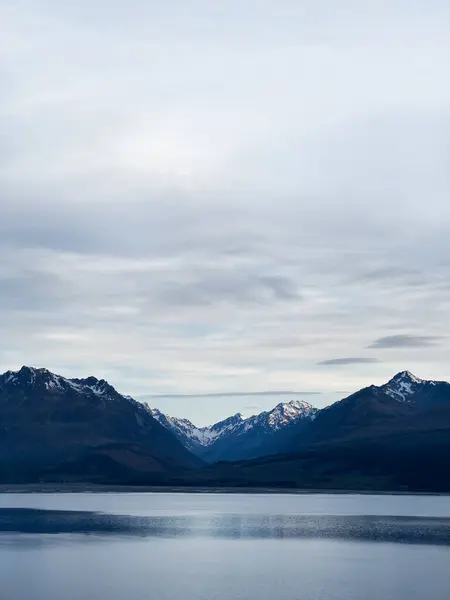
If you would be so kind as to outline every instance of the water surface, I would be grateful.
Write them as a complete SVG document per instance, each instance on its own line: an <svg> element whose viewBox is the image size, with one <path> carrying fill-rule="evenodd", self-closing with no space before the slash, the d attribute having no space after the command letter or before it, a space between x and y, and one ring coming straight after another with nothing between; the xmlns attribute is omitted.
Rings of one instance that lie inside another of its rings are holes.
<svg viewBox="0 0 450 600"><path fill-rule="evenodd" d="M40 494L0 494L0 571L1 591L6 600L154 600L220 600L236 599L255 600L338 600L382 599L387 600L448 600L450 587L450 501L449 497L411 496L248 494L174 494L168 493Z"/></svg>

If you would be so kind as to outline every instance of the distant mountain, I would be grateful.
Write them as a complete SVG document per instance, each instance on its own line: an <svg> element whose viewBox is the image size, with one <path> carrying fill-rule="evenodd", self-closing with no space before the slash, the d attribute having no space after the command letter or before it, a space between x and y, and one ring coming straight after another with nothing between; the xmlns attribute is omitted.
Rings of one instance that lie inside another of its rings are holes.
<svg viewBox="0 0 450 600"><path fill-rule="evenodd" d="M197 427L186 419L179 419L162 414L158 409L152 409L152 414L161 424L174 433L184 446L208 462L240 460L276 453L284 450L288 443L293 426L297 424L296 433L302 425L306 425L314 420L317 410L308 403L301 401L292 401L278 404L273 410L264 412L245 419L239 413L208 427Z"/></svg>
<svg viewBox="0 0 450 600"><path fill-rule="evenodd" d="M450 492L450 383L422 380L404 370L382 386L369 386L318 412L307 428L298 429L291 437L287 451L276 456L262 457L255 460L216 465L202 472L204 482L220 481L222 485L296 487L334 489L388 489Z"/></svg>
<svg viewBox="0 0 450 600"><path fill-rule="evenodd" d="M438 382L422 380L408 371L402 371L394 376L388 383L378 387L379 390L397 400L404 402L408 402L412 400L417 392L426 387L435 387Z"/></svg>
<svg viewBox="0 0 450 600"><path fill-rule="evenodd" d="M208 448L212 446L220 437L228 435L240 428L243 422L243 416L239 413L211 426L201 427L196 427L192 422L187 419L172 417L163 413L154 407L151 412L154 417L162 425L171 431L181 442L184 446L196 454L201 455Z"/></svg>
<svg viewBox="0 0 450 600"><path fill-rule="evenodd" d="M333 489L387 489L450 492L450 383L423 380L404 370L382 386L366 387L322 410L317 410L305 402L292 401L245 419L239 413L209 427L197 427L187 420L170 417L119 393L105 381L90 377L83 379L67 379L44 369L24 368L0 375L0 482L60 481L252 487L263 486Z"/></svg>
<svg viewBox="0 0 450 600"><path fill-rule="evenodd" d="M430 381L420 379L407 371L402 371L385 384L380 386L369 386L320 411L306 436L300 431L290 449L302 448L312 442L329 443L334 440L378 435L411 427L413 422L420 426L421 420L441 407L445 410L450 407L450 384L446 382Z"/></svg>
<svg viewBox="0 0 450 600"><path fill-rule="evenodd" d="M424 380L417 377L408 371L402 371L396 375L386 384L379 387L382 392L401 402L412 404L419 407L428 408L434 405L447 405L450 401L450 383L443 381Z"/></svg>
<svg viewBox="0 0 450 600"><path fill-rule="evenodd" d="M203 462L189 452L174 436L153 417L149 408L127 396L123 396L104 380L91 377L84 379L68 379L45 370L23 366L18 372L9 371L0 376L0 481L19 480L27 481L54 476L64 478L122 480L139 475L158 478L181 469L199 467Z"/></svg>

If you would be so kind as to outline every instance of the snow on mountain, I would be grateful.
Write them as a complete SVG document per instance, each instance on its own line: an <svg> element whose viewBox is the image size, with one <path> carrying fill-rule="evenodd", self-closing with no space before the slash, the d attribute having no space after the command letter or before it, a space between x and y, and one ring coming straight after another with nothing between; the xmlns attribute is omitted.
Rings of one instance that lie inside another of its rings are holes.
<svg viewBox="0 0 450 600"><path fill-rule="evenodd" d="M309 439L309 435L322 428L331 437L339 430L343 436L350 427L358 428L362 424L378 423L386 414L400 418L411 409L426 410L433 406L449 405L450 401L450 384L443 382L422 380L408 371L402 371L382 386L370 386L320 411L306 402L293 400L287 403L279 403L271 410L246 418L239 414L233 416L209 427L197 427L188 421L153 413L158 420L173 432L186 447L208 462L214 462L232 460L244 460L287 451L291 440ZM313 430L308 427L314 421ZM334 419L335 413L340 418Z"/></svg>
<svg viewBox="0 0 450 600"><path fill-rule="evenodd" d="M0 477L16 477L18 473L28 473L30 477L47 470L56 468L81 470L81 477L96 473L101 477L115 477L119 473L134 477L144 473L165 473L174 470L202 466L202 462L185 448L174 435L154 419L148 406L118 392L105 380L92 377L81 379L72 379L57 375L47 370L23 366L19 371L8 371L0 376Z"/></svg>
<svg viewBox="0 0 450 600"><path fill-rule="evenodd" d="M244 419L240 412L211 426L197 427L187 419L180 419L163 414L157 409L151 409L153 416L163 425L169 429L178 436L188 448L192 449L211 446L219 440L229 436L240 436L257 429L265 433L271 433L293 424L302 419L314 420L317 410L306 402L293 400L287 403L280 403L273 409Z"/></svg>
<svg viewBox="0 0 450 600"><path fill-rule="evenodd" d="M128 396L125 396L118 393L113 386L103 379L98 379L92 376L84 379L79 379L75 378L71 379L53 373L47 369L24 366L19 371L8 371L0 376L0 390L5 391L19 389L25 386L34 389L41 389L55 395L63 395L69 392L75 393L79 395L92 395L106 402L124 398L137 405L144 406Z"/></svg>
<svg viewBox="0 0 450 600"><path fill-rule="evenodd" d="M252 423L252 426L261 426L276 431L292 424L301 419L305 419L314 420L317 409L308 403L303 401L297 401L293 400L287 403L279 403L275 408L270 411L263 412L249 419Z"/></svg>
<svg viewBox="0 0 450 600"><path fill-rule="evenodd" d="M409 403L412 401L415 394L430 386L432 387L437 386L439 382L420 379L408 371L402 371L394 376L389 382L379 387L379 389L386 394L399 401Z"/></svg>
<svg viewBox="0 0 450 600"><path fill-rule="evenodd" d="M210 426L200 427L195 426L192 422L187 419L172 417L163 413L157 409L154 408L150 410L154 418L161 424L171 431L183 442L185 446L193 450L198 447L206 447L212 444L221 437L236 430L244 421L243 416L239 413L222 421Z"/></svg>

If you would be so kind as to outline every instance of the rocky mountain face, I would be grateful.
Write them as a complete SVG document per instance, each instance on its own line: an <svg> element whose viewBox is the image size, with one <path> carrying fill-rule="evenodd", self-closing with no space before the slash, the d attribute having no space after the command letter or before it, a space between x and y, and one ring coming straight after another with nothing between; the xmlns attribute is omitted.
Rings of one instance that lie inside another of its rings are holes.
<svg viewBox="0 0 450 600"><path fill-rule="evenodd" d="M450 383L444 382L421 380L406 370L396 375L384 385L378 386L372 385L359 391L319 412L307 435L298 435L291 449L301 448L312 442L329 443L334 440L380 435L413 427L420 427L423 419L427 422L441 412L446 413L450 406Z"/></svg>
<svg viewBox="0 0 450 600"><path fill-rule="evenodd" d="M201 465L202 461L189 452L174 436L153 417L149 408L127 396L123 396L105 381L90 377L83 379L69 379L56 375L45 369L23 367L17 372L9 371L0 376L0 480L6 481L21 480L34 480L58 473L67 478L73 478L120 480L137 475L145 474L157 478L181 469L194 468Z"/></svg>
<svg viewBox="0 0 450 600"><path fill-rule="evenodd" d="M153 416L182 442L184 446L208 462L240 460L276 453L283 450L288 442L290 432L296 424L296 431L314 420L317 410L308 403L300 401L291 401L287 403L280 403L273 410L263 412L245 419L240 413L207 427L197 427L186 419L179 419L162 414L158 409L152 409Z"/></svg>
<svg viewBox="0 0 450 600"><path fill-rule="evenodd" d="M217 465L203 472L203 478L221 481L223 485L241 485L338 489L388 489L450 492L450 383L422 380L404 370L382 386L369 386L318 412L308 426L292 435L285 453L243 462Z"/></svg>
<svg viewBox="0 0 450 600"><path fill-rule="evenodd" d="M24 367L18 371L0 375L0 482L65 481L225 486L264 486L338 489L389 489L435 491L450 491L450 383L421 380L407 371L400 372L384 385L367 387L324 409L318 410L304 402L292 401L246 419L237 414L209 427L197 427L187 420L170 417L119 393L105 381L90 377L83 379L69 379L54 374L47 370Z"/></svg>
<svg viewBox="0 0 450 600"><path fill-rule="evenodd" d="M450 401L450 383L443 381L437 381L420 379L408 371L402 371L393 377L389 382L384 385L379 387L379 390L396 400L426 409L438 405L447 405Z"/></svg>
<svg viewBox="0 0 450 600"><path fill-rule="evenodd" d="M224 461L239 461L283 453L296 452L317 445L330 445L342 440L363 439L418 427L437 419L442 412L446 413L450 406L450 383L422 380L407 371L402 371L385 384L379 386L371 385L322 410L316 409L306 402L293 401L279 404L272 410L245 419L237 414L209 427L198 428L189 421L167 416L153 408L152 413L158 421L174 433L185 446L209 463Z"/></svg>
<svg viewBox="0 0 450 600"><path fill-rule="evenodd" d="M198 427L188 420L174 417L164 414L157 409L151 409L152 414L161 424L172 432L184 445L197 455L201 455L208 448L214 445L217 440L232 434L240 428L244 420L241 414L239 413L213 425L204 427Z"/></svg>

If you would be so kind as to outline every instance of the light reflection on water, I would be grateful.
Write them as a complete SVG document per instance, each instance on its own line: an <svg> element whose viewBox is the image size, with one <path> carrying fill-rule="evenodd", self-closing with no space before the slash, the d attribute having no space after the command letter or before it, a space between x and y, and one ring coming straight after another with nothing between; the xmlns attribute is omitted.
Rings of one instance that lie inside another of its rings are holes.
<svg viewBox="0 0 450 600"><path fill-rule="evenodd" d="M335 496L241 495L158 494L62 495L0 495L0 600L132 600L157 599L228 600L234 598L254 600L339 600L381 599L386 600L449 600L450 526L446 498L370 496L348 497ZM427 516L413 516L414 510Z"/></svg>
<svg viewBox="0 0 450 600"><path fill-rule="evenodd" d="M301 515L263 514L253 515L245 514L170 516L145 516L123 515L83 511L75 511L16 508L0 508L0 532L14 534L78 534L104 536L124 536L178 538L259 539L332 539L394 542L414 544L450 545L450 519L438 517L383 516L377 515Z"/></svg>

